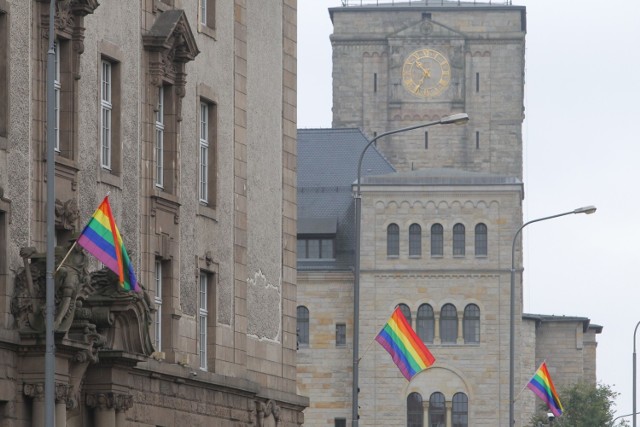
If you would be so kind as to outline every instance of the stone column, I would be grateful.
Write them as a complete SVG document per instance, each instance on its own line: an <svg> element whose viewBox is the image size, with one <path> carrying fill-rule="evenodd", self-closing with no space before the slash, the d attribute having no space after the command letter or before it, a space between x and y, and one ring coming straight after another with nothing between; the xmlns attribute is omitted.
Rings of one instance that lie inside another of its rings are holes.
<svg viewBox="0 0 640 427"><path fill-rule="evenodd" d="M116 416L115 421L116 427L125 427L126 419L126 411L133 406L133 399L131 395L123 394L115 394L115 406Z"/></svg>
<svg viewBox="0 0 640 427"><path fill-rule="evenodd" d="M67 413L66 415L69 386L67 384L59 383L55 383L55 425L63 427L67 425Z"/></svg>
<svg viewBox="0 0 640 427"><path fill-rule="evenodd" d="M429 426L429 400L427 399L428 400L423 400L422 404L423 406L423 425Z"/></svg>
<svg viewBox="0 0 640 427"><path fill-rule="evenodd" d="M439 314L434 314L434 339L433 344L437 345L441 344L440 333L440 318Z"/></svg>
<svg viewBox="0 0 640 427"><path fill-rule="evenodd" d="M116 415L114 394L110 392L104 393L95 393L86 395L86 405L95 409L95 415L94 419L95 427L116 427Z"/></svg>
<svg viewBox="0 0 640 427"><path fill-rule="evenodd" d="M450 427L453 425L452 422L452 403L451 401L447 401L445 402L446 412L446 427Z"/></svg>
<svg viewBox="0 0 640 427"><path fill-rule="evenodd" d="M24 395L32 399L32 427L40 427L44 425L44 383L38 383L36 384L25 384L23 390Z"/></svg>
<svg viewBox="0 0 640 427"><path fill-rule="evenodd" d="M457 340L457 344L464 344L463 326L464 320L459 318L458 321L458 329Z"/></svg>

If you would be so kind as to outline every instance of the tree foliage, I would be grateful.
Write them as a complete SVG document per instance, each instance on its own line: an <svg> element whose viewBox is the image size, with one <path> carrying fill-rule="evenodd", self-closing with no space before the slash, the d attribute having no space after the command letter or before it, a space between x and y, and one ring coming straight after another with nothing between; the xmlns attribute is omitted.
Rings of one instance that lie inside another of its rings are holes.
<svg viewBox="0 0 640 427"><path fill-rule="evenodd" d="M559 391L560 400L564 408L564 411L561 417L555 419L552 425L555 427L602 427L613 426L615 398L620 394L612 390L610 386L601 384L595 385L583 383L579 383ZM546 418L547 408L543 403L540 408L545 415L537 415L532 418L530 426L535 427L542 425L548 425L547 416Z"/></svg>

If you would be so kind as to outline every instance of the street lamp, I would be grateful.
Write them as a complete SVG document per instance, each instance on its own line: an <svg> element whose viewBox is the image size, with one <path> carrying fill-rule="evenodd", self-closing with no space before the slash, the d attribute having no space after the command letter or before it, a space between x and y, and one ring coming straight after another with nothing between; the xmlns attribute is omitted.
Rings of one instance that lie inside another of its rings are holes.
<svg viewBox="0 0 640 427"><path fill-rule="evenodd" d="M514 235L512 244L511 265L510 296L510 338L509 342L510 348L509 371L509 420L508 427L513 426L515 422L514 415L514 372L515 350L515 261L515 246L517 238L525 227L530 224L563 216L573 214L592 214L597 211L595 206L585 206L587 207L578 208L574 210L550 216L540 218L529 221L520 226Z"/></svg>
<svg viewBox="0 0 640 427"><path fill-rule="evenodd" d="M635 327L634 331L633 344L633 370L632 368L633 376L633 413L632 411L633 419L632 417L633 423L633 427L636 427L636 417L637 413L636 408L636 380L637 376L636 369L636 335L639 325L640 327L640 322L638 322Z"/></svg>
<svg viewBox="0 0 640 427"><path fill-rule="evenodd" d="M352 394L352 426L357 427L359 422L358 409L358 395L359 387L358 383L359 345L359 298L360 276L360 238L361 216L361 172L362 162L366 151L376 140L389 135L426 127L437 125L456 124L461 124L465 123L469 120L469 116L465 113L457 113L438 120L398 129L383 133L371 139L362 151L359 159L357 171L357 189L354 196L355 202L355 215L356 219L355 230L354 301L353 350L353 371Z"/></svg>

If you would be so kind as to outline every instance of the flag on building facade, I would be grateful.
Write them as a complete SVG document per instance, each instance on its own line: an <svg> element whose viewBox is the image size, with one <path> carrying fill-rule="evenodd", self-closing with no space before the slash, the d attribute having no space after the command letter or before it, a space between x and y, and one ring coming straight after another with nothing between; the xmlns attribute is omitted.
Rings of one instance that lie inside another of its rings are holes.
<svg viewBox="0 0 640 427"><path fill-rule="evenodd" d="M111 211L107 195L97 209L77 240L77 243L93 255L108 268L118 275L120 285L124 290L140 291L132 265L117 227Z"/></svg>
<svg viewBox="0 0 640 427"><path fill-rule="evenodd" d="M375 339L379 343L384 347L407 380L411 380L414 375L429 367L435 362L435 358L410 326L402 312L399 306L397 307L388 321Z"/></svg>
<svg viewBox="0 0 640 427"><path fill-rule="evenodd" d="M557 417L561 416L564 410L550 375L545 362L543 362L527 385L527 387L531 390L546 403L550 411Z"/></svg>

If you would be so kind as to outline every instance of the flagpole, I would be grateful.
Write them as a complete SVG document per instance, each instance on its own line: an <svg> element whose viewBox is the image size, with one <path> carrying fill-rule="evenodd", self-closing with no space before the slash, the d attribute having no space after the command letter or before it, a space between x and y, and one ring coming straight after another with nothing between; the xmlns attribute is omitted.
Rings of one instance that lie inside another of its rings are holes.
<svg viewBox="0 0 640 427"><path fill-rule="evenodd" d="M58 272L58 271L62 266L72 251L75 247L77 243L75 240L73 244L55 270L54 274Z"/></svg>
<svg viewBox="0 0 640 427"><path fill-rule="evenodd" d="M56 0L50 0L49 17L49 47L47 57L46 92L46 117L47 121L46 140L46 195L46 267L45 342L44 415L45 427L55 427L55 355L54 322L55 298L54 291L55 245L55 144L56 140L55 93L54 87L55 75L55 10Z"/></svg>

